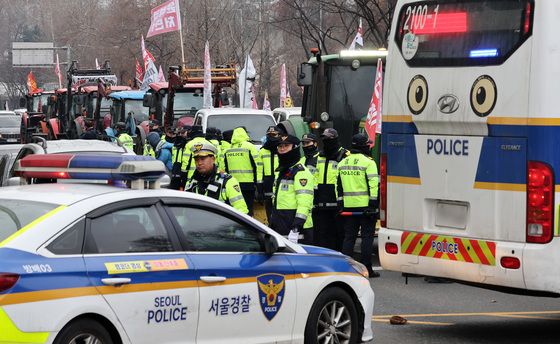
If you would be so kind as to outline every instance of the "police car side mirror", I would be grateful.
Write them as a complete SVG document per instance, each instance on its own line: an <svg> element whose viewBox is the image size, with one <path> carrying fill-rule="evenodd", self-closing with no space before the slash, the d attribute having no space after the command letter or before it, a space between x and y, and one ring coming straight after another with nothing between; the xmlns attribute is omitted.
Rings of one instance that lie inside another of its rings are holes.
<svg viewBox="0 0 560 344"><path fill-rule="evenodd" d="M265 234L264 236L264 240L265 252L269 255L271 255L279 251L279 245L277 239L273 236L269 234Z"/></svg>

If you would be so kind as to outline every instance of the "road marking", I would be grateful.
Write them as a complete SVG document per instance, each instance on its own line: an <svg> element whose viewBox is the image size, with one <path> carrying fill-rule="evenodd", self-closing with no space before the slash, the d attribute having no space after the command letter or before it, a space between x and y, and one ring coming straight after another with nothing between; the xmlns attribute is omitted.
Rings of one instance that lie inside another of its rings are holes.
<svg viewBox="0 0 560 344"><path fill-rule="evenodd" d="M498 316L503 315L507 316L510 315L539 315L556 314L560 314L560 311L529 311L525 312L489 312L457 313L423 314L398 314L402 317L408 318L419 317L453 317L476 316ZM371 318L372 320L379 319L387 319L395 315L377 315Z"/></svg>
<svg viewBox="0 0 560 344"><path fill-rule="evenodd" d="M524 315L504 314L496 314L490 316L499 317L513 318L528 319L546 320L553 321L560 321L560 318L543 317L539 316Z"/></svg>
<svg viewBox="0 0 560 344"><path fill-rule="evenodd" d="M413 324L426 325L445 326L454 325L454 323L437 322L417 321L407 320L407 324ZM390 323L388 319L373 319L373 321L378 322L386 323Z"/></svg>

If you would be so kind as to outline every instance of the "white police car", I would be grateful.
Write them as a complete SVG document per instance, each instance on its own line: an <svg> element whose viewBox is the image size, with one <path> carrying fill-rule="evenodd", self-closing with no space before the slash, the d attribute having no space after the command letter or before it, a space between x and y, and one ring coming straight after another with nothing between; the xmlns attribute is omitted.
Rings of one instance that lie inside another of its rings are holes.
<svg viewBox="0 0 560 344"><path fill-rule="evenodd" d="M7 187L0 190L0 343L217 343L354 343L372 339L371 320L374 298L365 267L345 256L329 250L294 244L256 221L219 202L198 195L170 190L151 188L164 169L160 162L147 157L125 155L114 157L87 155L48 154L25 157L14 167L23 178L53 178L126 180L136 188L88 184L42 184Z"/></svg>

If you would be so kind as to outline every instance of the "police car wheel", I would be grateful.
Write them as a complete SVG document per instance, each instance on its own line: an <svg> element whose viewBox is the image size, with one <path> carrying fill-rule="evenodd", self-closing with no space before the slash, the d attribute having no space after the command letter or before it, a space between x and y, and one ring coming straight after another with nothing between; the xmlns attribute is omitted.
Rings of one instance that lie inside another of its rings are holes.
<svg viewBox="0 0 560 344"><path fill-rule="evenodd" d="M56 344L113 344L113 341L109 333L102 325L95 321L87 319L81 319L67 325L58 335L53 343Z"/></svg>
<svg viewBox="0 0 560 344"><path fill-rule="evenodd" d="M344 290L334 287L325 290L319 294L312 307L307 322L305 330L305 344L329 343L352 344L358 342L358 313L351 297Z"/></svg>

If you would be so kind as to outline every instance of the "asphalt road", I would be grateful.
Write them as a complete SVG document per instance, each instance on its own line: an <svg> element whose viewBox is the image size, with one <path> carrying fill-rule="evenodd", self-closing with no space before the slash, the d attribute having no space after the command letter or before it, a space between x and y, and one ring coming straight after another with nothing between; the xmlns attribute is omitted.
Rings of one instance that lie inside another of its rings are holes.
<svg viewBox="0 0 560 344"><path fill-rule="evenodd" d="M560 299L511 295L454 283L428 283L421 277L408 278L408 285L405 280L399 272L381 271L381 277L370 280L375 293L375 305L372 323L375 337L373 343L415 343L428 343L432 344L443 343L541 343L560 343ZM407 319L407 325L390 325L389 318L394 315L399 315Z"/></svg>

